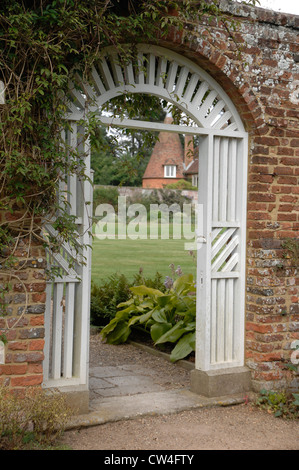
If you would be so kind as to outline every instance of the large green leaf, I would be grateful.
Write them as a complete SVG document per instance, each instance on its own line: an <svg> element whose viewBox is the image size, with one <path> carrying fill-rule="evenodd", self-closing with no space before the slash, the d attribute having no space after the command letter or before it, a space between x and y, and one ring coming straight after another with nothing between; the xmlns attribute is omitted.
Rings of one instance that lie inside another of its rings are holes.
<svg viewBox="0 0 299 470"><path fill-rule="evenodd" d="M154 323L151 327L150 331L151 333L152 340L155 342L167 331L172 328L172 324L170 323Z"/></svg>
<svg viewBox="0 0 299 470"><path fill-rule="evenodd" d="M140 286L135 286L130 288L133 294L140 296L144 296L146 295L152 297L163 296L163 293L160 291L159 290L147 287L147 286L142 285Z"/></svg>
<svg viewBox="0 0 299 470"><path fill-rule="evenodd" d="M106 340L108 344L120 344L126 342L131 332L131 330L128 326L127 322L123 321L120 321L112 331L106 336Z"/></svg>
<svg viewBox="0 0 299 470"><path fill-rule="evenodd" d="M187 275L183 275L176 279L176 280L173 285L173 289L180 295L184 293L185 294L186 294L195 290L195 286L192 274L185 274Z"/></svg>
<svg viewBox="0 0 299 470"><path fill-rule="evenodd" d="M166 315L163 309L161 310L157 310L153 313L152 317L156 322L161 323L168 323L168 320Z"/></svg>
<svg viewBox="0 0 299 470"><path fill-rule="evenodd" d="M136 311L136 307L133 303L132 305L130 305L126 308L122 310L119 310L116 315L115 318L126 318L124 317L129 316L130 313Z"/></svg>
<svg viewBox="0 0 299 470"><path fill-rule="evenodd" d="M116 329L119 323L126 323L128 320L130 316L130 306L129 308L118 312L108 325L107 325L101 330L101 334L103 338L106 338L110 333Z"/></svg>
<svg viewBox="0 0 299 470"><path fill-rule="evenodd" d="M147 299L143 301L139 306L139 307L144 309L147 308L151 308L151 310L154 306L154 301L150 299Z"/></svg>
<svg viewBox="0 0 299 470"><path fill-rule="evenodd" d="M140 316L140 320L139 320L141 324L147 322L151 317L154 311L153 309L152 309Z"/></svg>
<svg viewBox="0 0 299 470"><path fill-rule="evenodd" d="M157 299L157 304L161 307L163 307L172 300L173 296L172 294L166 294L162 296L159 296Z"/></svg>
<svg viewBox="0 0 299 470"><path fill-rule="evenodd" d="M167 342L175 342L187 331L185 327L183 327L184 323L182 320L178 322L174 325L174 326L160 337L156 342L156 344L161 344Z"/></svg>
<svg viewBox="0 0 299 470"><path fill-rule="evenodd" d="M120 308L126 306L126 307L130 305L134 304L134 298L129 299L128 301L119 303L117 306L117 308Z"/></svg>
<svg viewBox="0 0 299 470"><path fill-rule="evenodd" d="M130 327L137 323L140 323L140 315L135 316L131 317L131 318L128 322L128 326Z"/></svg>
<svg viewBox="0 0 299 470"><path fill-rule="evenodd" d="M186 357L187 356L193 351L194 351L195 345L195 332L191 332L183 336L178 342L172 351L170 357L171 362L175 362Z"/></svg>
<svg viewBox="0 0 299 470"><path fill-rule="evenodd" d="M112 331L115 329L118 323L117 319L114 318L101 330L101 336L104 338Z"/></svg>

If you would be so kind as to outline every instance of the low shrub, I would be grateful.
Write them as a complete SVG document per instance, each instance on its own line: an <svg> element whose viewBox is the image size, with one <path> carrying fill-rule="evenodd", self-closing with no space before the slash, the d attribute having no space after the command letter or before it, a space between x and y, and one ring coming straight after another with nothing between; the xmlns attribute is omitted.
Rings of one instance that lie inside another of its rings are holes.
<svg viewBox="0 0 299 470"><path fill-rule="evenodd" d="M118 304L127 301L131 294L129 289L130 285L126 277L122 274L114 274L101 284L91 283L91 306L90 310L91 324L94 326L104 326L109 323L116 313Z"/></svg>
<svg viewBox="0 0 299 470"><path fill-rule="evenodd" d="M256 405L261 408L265 409L274 414L274 416L292 419L299 419L299 393L292 393L281 391L261 390L259 396L256 401Z"/></svg>
<svg viewBox="0 0 299 470"><path fill-rule="evenodd" d="M67 404L65 396L57 391L50 391L32 387L26 388L22 397L12 393L8 387L0 386L0 450L13 450L35 448L52 445L65 429L68 420L74 412Z"/></svg>
<svg viewBox="0 0 299 470"><path fill-rule="evenodd" d="M180 190L162 189L155 189L149 194L140 194L130 198L129 197L128 204L142 204L146 209L149 213L152 204L160 204L158 205L164 204L168 206L175 204L182 210L185 203L190 203L190 200L186 197L182 195Z"/></svg>
<svg viewBox="0 0 299 470"><path fill-rule="evenodd" d="M131 287L142 284L146 286L151 288L161 290L159 291L165 292L166 290L162 275L158 272L157 271L154 278L148 278L144 277L142 268L140 268L139 273L134 276L134 279L130 286Z"/></svg>
<svg viewBox="0 0 299 470"><path fill-rule="evenodd" d="M118 344L126 342L134 328L140 327L149 334L156 345L166 343L171 343L175 344L170 356L170 360L174 362L187 356L195 349L195 332L196 306L195 283L191 274L181 274L173 283L171 278L166 279L165 283L167 290L163 292L159 290L142 285L131 287L132 297L127 301L119 304L119 310L109 324L105 326L101 332L102 337L110 344Z"/></svg>
<svg viewBox="0 0 299 470"><path fill-rule="evenodd" d="M157 272L153 279L144 277L142 267L134 277L134 281L129 282L125 275L116 273L109 277L109 279L99 284L92 282L91 289L91 307L90 311L91 319L91 324L94 326L105 326L114 318L117 311L117 306L121 303L126 302L132 295L130 288L134 285L143 284L149 287L163 291L165 290L161 274Z"/></svg>
<svg viewBox="0 0 299 470"><path fill-rule="evenodd" d="M197 191L198 188L195 186L193 186L191 182L187 180L182 179L178 181L177 182L168 184L163 187L166 189L170 189L187 190L192 190Z"/></svg>
<svg viewBox="0 0 299 470"><path fill-rule="evenodd" d="M93 207L95 212L97 206L103 204L109 204L114 207L115 210L117 210L118 204L118 195L119 197L118 188L116 187L100 186L95 189L93 193Z"/></svg>

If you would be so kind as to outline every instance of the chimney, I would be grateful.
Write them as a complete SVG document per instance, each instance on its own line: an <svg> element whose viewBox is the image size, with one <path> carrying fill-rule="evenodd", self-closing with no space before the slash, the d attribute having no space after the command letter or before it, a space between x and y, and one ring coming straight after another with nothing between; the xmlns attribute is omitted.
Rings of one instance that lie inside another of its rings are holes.
<svg viewBox="0 0 299 470"><path fill-rule="evenodd" d="M189 135L185 135L184 148L184 168L186 169L189 165L194 159L194 149L193 136Z"/></svg>

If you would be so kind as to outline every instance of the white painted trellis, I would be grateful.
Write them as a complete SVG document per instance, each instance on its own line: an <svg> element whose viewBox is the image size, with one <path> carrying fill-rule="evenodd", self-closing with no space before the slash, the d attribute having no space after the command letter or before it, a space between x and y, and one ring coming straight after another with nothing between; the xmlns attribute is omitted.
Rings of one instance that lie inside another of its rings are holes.
<svg viewBox="0 0 299 470"><path fill-rule="evenodd" d="M198 234L197 291L197 311L196 368L204 371L244 365L244 318L245 272L247 149L247 135L234 104L216 81L193 62L164 48L145 45L138 45L136 60L128 61L123 64L114 48L107 48L102 54L92 71L92 83L81 83L79 76L76 85L70 84L69 90L71 98L66 119L70 120L75 130L77 121L84 119L87 111L97 112L102 124L139 129L173 132L201 136L201 147L199 165L199 195L198 202L203 208L203 223ZM101 117L101 108L109 100L126 93L143 93L157 96L175 105L186 113L195 123L190 127L136 120ZM90 264L78 273L82 282L68 281L68 297L72 309L71 290L78 289L87 297L80 299L79 305L75 302L83 332L77 346L75 338L72 365L68 372L59 366L63 362L59 356L62 345L53 359L58 363L53 379L46 379L47 385L74 382L87 384L88 368L89 288L88 289ZM62 288L55 287L62 283L57 279L53 285L57 291L54 303L60 311ZM71 207L78 201L70 186ZM48 312L47 332L52 330ZM83 233L88 221L81 215L83 222ZM65 336L71 341L71 327ZM53 298L48 295L47 311ZM86 189L85 196L91 197L90 189ZM58 331L62 330L60 319ZM67 304L64 313L68 315ZM79 380L77 368L81 371ZM72 135L76 140L76 130ZM90 166L87 161L87 173Z"/></svg>
<svg viewBox="0 0 299 470"><path fill-rule="evenodd" d="M77 229L77 245L76 249L64 243L59 253L48 253L48 263L58 269L57 277L47 283L46 293L45 336L44 387L81 386L88 386L88 362L90 294L91 240L90 236L92 209L92 192L90 162L90 152L88 141L84 141L84 132L81 126L75 121L71 121L68 130L63 132L62 136L66 143L67 148L74 150L67 158L75 158L79 166L84 160L85 179L73 174L68 176L61 182L57 192L60 207L64 207L70 215L74 216ZM45 227L45 235L58 236L52 224L48 223Z"/></svg>

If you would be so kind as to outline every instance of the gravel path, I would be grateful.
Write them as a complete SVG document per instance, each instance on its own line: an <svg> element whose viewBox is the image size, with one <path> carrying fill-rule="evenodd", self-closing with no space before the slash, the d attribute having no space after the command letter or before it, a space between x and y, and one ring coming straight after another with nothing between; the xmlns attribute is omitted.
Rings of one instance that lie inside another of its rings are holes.
<svg viewBox="0 0 299 470"><path fill-rule="evenodd" d="M105 424L80 430L74 430L66 432L63 438L63 443L75 450L165 450L173 451L189 450L299 450L299 432L298 421L277 418L265 411L256 408L250 403L228 407L202 408L190 411L185 411L177 414L141 417L136 419ZM170 388L188 387L190 382L190 373L183 369L160 358L151 355L129 344L114 346L103 344L97 336L92 336L90 344L90 365L94 366L102 364L119 365L127 363L155 366L156 378L162 384Z"/></svg>

